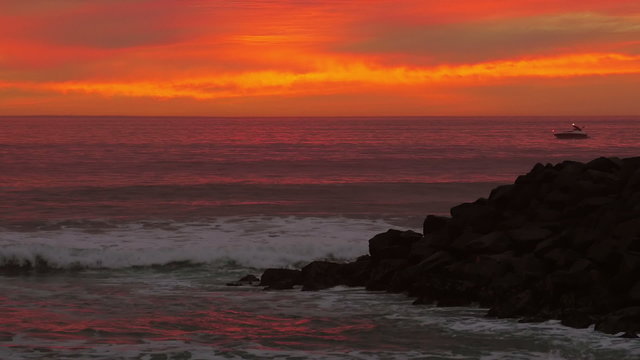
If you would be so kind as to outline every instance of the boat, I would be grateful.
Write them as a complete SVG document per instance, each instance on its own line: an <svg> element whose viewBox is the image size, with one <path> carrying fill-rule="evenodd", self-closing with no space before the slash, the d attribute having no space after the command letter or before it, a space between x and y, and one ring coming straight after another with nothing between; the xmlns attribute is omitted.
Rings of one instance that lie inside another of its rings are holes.
<svg viewBox="0 0 640 360"><path fill-rule="evenodd" d="M582 139L587 138L589 137L587 133L580 127L573 123L572 125L572 129L567 131L557 132L553 129L553 133L556 138L563 139Z"/></svg>

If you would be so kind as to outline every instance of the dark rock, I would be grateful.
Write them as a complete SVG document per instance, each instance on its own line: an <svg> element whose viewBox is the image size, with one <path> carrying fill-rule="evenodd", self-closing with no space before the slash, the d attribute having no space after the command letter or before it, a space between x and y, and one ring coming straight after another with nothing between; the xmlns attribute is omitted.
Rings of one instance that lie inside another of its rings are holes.
<svg viewBox="0 0 640 360"><path fill-rule="evenodd" d="M629 298L633 301L640 302L640 279L638 282L637 280L634 286L629 290Z"/></svg>
<svg viewBox="0 0 640 360"><path fill-rule="evenodd" d="M317 290L341 284L366 287L370 290L405 292L416 298L415 303L454 306L476 303L490 308L489 315L501 317L521 317L524 321L558 319L567 326L584 328L596 323L596 330L633 337L640 331L640 195L640 157L620 160L616 158L599 158L585 164L569 160L555 165L537 163L529 173L519 176L514 184L496 187L487 198L456 206L451 209L451 218L428 215L423 224L423 235L410 231L391 230L373 237L369 243L370 255L348 264L317 262L307 265L302 272L281 274L265 272L261 283L270 288L288 288L301 284L305 290Z"/></svg>
<svg viewBox="0 0 640 360"><path fill-rule="evenodd" d="M519 275L522 279L527 280L541 279L549 273L549 267L542 261L532 254L528 254L518 258L514 258L511 263L514 273Z"/></svg>
<svg viewBox="0 0 640 360"><path fill-rule="evenodd" d="M349 263L343 265L343 270L342 268L343 275L346 280L345 285L350 286L365 286L369 280L371 274L372 268L372 262L369 256L361 257L356 261Z"/></svg>
<svg viewBox="0 0 640 360"><path fill-rule="evenodd" d="M552 232L546 229L532 226L513 230L509 231L508 234L519 251L528 252L532 250L540 243L552 235Z"/></svg>
<svg viewBox="0 0 640 360"><path fill-rule="evenodd" d="M612 312L602 317L596 324L595 330L610 334L624 333L637 334L640 330L640 307L638 306L626 308Z"/></svg>
<svg viewBox="0 0 640 360"><path fill-rule="evenodd" d="M260 282L259 278L251 274L249 274L236 281L225 284L228 286L235 286L252 285L256 284Z"/></svg>
<svg viewBox="0 0 640 360"><path fill-rule="evenodd" d="M369 253L374 261L378 261L384 259L399 259L408 258L410 254L412 244L422 238L422 235L413 231L402 231L391 229L386 232L378 234L369 240Z"/></svg>
<svg viewBox="0 0 640 360"><path fill-rule="evenodd" d="M430 241L426 238L422 238L412 244L410 249L409 258L410 262L416 263L421 261L427 258L435 253L439 251L438 248L433 246Z"/></svg>
<svg viewBox="0 0 640 360"><path fill-rule="evenodd" d="M445 251L438 251L429 257L418 264L417 266L425 273L445 266L453 262L454 258L449 252Z"/></svg>
<svg viewBox="0 0 640 360"><path fill-rule="evenodd" d="M391 281L398 271L408 267L410 265L408 261L404 259L384 259L377 264L372 270L370 278L366 286L367 290L386 290L391 288Z"/></svg>
<svg viewBox="0 0 640 360"><path fill-rule="evenodd" d="M505 252L509 249L511 245L511 241L504 232L499 231L497 232L493 232L477 238L471 241L466 244L466 248L469 252L478 253L493 253L493 254Z"/></svg>
<svg viewBox="0 0 640 360"><path fill-rule="evenodd" d="M611 173L609 172L619 171L623 165L623 161L617 158L613 158L599 157L599 158L592 160L586 164L587 168L603 172Z"/></svg>
<svg viewBox="0 0 640 360"><path fill-rule="evenodd" d="M640 234L640 217L625 221L621 223L616 226L613 232L614 235L621 238L633 239L637 239Z"/></svg>
<svg viewBox="0 0 640 360"><path fill-rule="evenodd" d="M561 323L566 326L580 329L587 328L591 325L595 323L595 320L588 313L584 312L573 311L562 315L561 318Z"/></svg>
<svg viewBox="0 0 640 360"><path fill-rule="evenodd" d="M503 262L497 261L491 257L483 256L477 256L474 260L465 262L458 262L446 267L446 270L451 276L456 278L470 280L479 285L483 285L494 278L497 278L505 274L509 269L509 265Z"/></svg>
<svg viewBox="0 0 640 360"><path fill-rule="evenodd" d="M465 280L455 279L439 276L427 276L418 283L414 285L409 293L412 296L416 296L419 298L413 303L418 304L431 304L435 303L438 306L467 306L473 303L477 298L479 287L472 282Z"/></svg>
<svg viewBox="0 0 640 360"><path fill-rule="evenodd" d="M425 218L423 225L423 234L425 235L439 232L443 230L447 227L451 220L451 218L441 216L429 215Z"/></svg>
<svg viewBox="0 0 640 360"><path fill-rule="evenodd" d="M347 280L344 274L344 264L340 264L326 261L315 261L302 268L302 291L309 291L320 290L346 284Z"/></svg>
<svg viewBox="0 0 640 360"><path fill-rule="evenodd" d="M300 270L282 269L268 269L264 271L261 277L260 286L267 286L268 289L280 290L281 289L290 289L297 285L302 285L302 273Z"/></svg>
<svg viewBox="0 0 640 360"><path fill-rule="evenodd" d="M513 193L515 185L504 185L496 187L492 190L489 197L489 201L496 204L500 207L504 207L508 202Z"/></svg>
<svg viewBox="0 0 640 360"><path fill-rule="evenodd" d="M559 248L555 248L550 251L543 256L543 259L547 261L553 267L557 269L566 268L572 266L577 260L581 258L580 254L570 249Z"/></svg>
<svg viewBox="0 0 640 360"><path fill-rule="evenodd" d="M496 299L496 304L492 306L487 315L493 317L504 318L525 316L535 314L537 309L537 303L532 290L528 289L520 292L513 296Z"/></svg>
<svg viewBox="0 0 640 360"><path fill-rule="evenodd" d="M465 203L451 208L452 221L455 222L464 224L470 227L475 232L485 234L492 230L499 219L499 212L494 208L486 201L477 201L473 203Z"/></svg>

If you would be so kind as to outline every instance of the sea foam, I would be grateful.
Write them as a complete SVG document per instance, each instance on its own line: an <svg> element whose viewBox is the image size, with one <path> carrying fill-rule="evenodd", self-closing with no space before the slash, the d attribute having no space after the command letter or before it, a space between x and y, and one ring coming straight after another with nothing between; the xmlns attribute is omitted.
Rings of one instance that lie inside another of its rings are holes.
<svg viewBox="0 0 640 360"><path fill-rule="evenodd" d="M368 238L393 226L383 221L339 218L253 217L249 218L229 217L209 222L193 223L142 222L98 229L67 227L46 231L33 231L29 232L5 231L0 233L0 266L42 267L55 269L86 268L120 268L161 265L179 262L225 266L232 265L259 269L271 267L294 267L316 259L349 260L368 252Z"/></svg>

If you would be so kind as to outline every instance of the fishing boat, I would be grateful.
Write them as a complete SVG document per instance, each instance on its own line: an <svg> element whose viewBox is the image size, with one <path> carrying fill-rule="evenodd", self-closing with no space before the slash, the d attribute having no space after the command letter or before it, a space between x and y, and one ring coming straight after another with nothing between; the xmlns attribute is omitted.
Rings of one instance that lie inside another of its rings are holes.
<svg viewBox="0 0 640 360"><path fill-rule="evenodd" d="M589 137L587 133L580 127L573 123L572 125L572 129L567 131L557 132L553 129L553 133L556 138L563 139L582 139L587 138Z"/></svg>

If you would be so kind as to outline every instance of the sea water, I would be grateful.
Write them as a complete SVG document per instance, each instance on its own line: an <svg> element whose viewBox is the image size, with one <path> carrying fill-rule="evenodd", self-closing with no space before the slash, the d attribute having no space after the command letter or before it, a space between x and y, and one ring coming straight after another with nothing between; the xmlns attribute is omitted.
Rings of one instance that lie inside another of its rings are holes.
<svg viewBox="0 0 640 360"><path fill-rule="evenodd" d="M554 321L532 324L485 317L486 309L413 306L405 295L365 291L361 288L339 287L318 292L266 291L259 287L229 287L224 284L271 267L298 268L315 259L346 261L367 253L369 238L390 228L420 230L426 214L447 214L450 206L484 197L497 185L509 183L539 162L586 161L599 156L640 157L640 117L629 117L299 118L37 117L0 117L0 268L0 346L0 359L326 359L639 359L640 341L565 327ZM551 130L566 130L574 121L592 136L584 140L557 140ZM29 271L7 271L8 265L32 265Z"/></svg>

